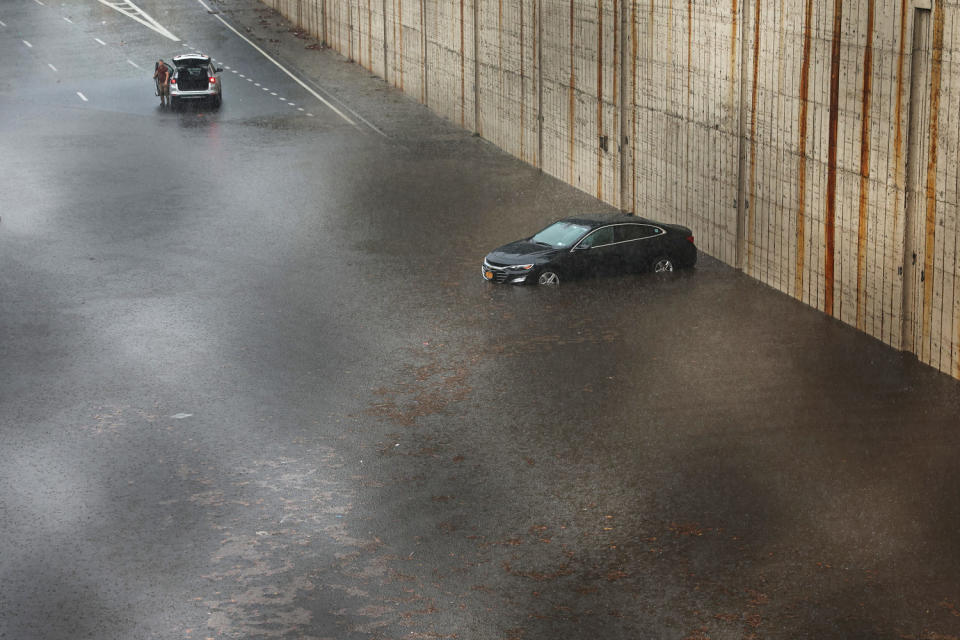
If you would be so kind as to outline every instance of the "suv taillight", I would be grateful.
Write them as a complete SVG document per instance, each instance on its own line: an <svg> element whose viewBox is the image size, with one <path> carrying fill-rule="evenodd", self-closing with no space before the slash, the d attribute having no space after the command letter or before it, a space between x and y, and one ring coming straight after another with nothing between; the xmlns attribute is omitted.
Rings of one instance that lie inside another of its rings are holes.
<svg viewBox="0 0 960 640"><path fill-rule="evenodd" d="M176 78L172 77L170 79L170 84L176 84L177 82Z"/></svg>
<svg viewBox="0 0 960 640"><path fill-rule="evenodd" d="M686 240L692 244L694 244L694 236L692 235L686 237Z"/></svg>
<svg viewBox="0 0 960 640"><path fill-rule="evenodd" d="M211 77L208 78L210 84L215 84L216 82L216 78L211 76Z"/></svg>

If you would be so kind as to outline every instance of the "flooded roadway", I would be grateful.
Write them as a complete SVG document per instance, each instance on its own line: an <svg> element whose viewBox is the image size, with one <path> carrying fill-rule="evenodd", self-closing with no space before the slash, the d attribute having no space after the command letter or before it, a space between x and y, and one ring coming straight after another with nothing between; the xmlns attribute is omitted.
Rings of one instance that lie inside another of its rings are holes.
<svg viewBox="0 0 960 640"><path fill-rule="evenodd" d="M177 37L226 64L223 107L160 111L148 77L153 58L187 48L93 0L71 7L16 0L0 9L0 56L16 62L0 80L0 130L5 191L0 225L0 637L21 638L766 638L952 638L960 636L958 383L703 256L697 268L671 277L637 276L568 283L555 290L491 286L478 276L485 252L569 213L606 207L452 127L330 52L306 49L276 14L245 0L220 13L328 99L339 99L355 124L345 121L191 0L146 0L137 4Z"/></svg>

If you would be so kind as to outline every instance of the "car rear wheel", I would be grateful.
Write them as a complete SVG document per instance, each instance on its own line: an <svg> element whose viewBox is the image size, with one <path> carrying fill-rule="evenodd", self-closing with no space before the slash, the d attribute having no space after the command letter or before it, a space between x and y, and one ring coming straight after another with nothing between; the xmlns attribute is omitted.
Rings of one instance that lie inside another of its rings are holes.
<svg viewBox="0 0 960 640"><path fill-rule="evenodd" d="M661 256L652 261L652 271L655 273L663 273L675 271L677 267L676 264L672 258L665 256Z"/></svg>
<svg viewBox="0 0 960 640"><path fill-rule="evenodd" d="M175 110L179 108L180 104L180 102L179 98L173 98L172 96L169 100L170 105L171 109Z"/></svg>
<svg viewBox="0 0 960 640"><path fill-rule="evenodd" d="M539 275L538 282L539 285L550 286L558 286L560 283L560 275L556 271L550 270L546 270Z"/></svg>
<svg viewBox="0 0 960 640"><path fill-rule="evenodd" d="M219 94L215 96L214 97L212 101L213 105L214 108L219 108L221 105L222 99L220 95Z"/></svg>

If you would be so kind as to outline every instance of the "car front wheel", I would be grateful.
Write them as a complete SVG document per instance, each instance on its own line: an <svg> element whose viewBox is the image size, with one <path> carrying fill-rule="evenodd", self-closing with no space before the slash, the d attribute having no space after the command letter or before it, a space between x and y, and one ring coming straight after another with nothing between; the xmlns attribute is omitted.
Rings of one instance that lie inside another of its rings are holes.
<svg viewBox="0 0 960 640"><path fill-rule="evenodd" d="M556 271L550 270L546 270L539 275L538 282L539 285L550 286L558 286L560 283L560 275Z"/></svg>
<svg viewBox="0 0 960 640"><path fill-rule="evenodd" d="M666 256L662 256L655 259L652 263L652 272L659 273L672 272L676 270L676 265L673 259Z"/></svg>

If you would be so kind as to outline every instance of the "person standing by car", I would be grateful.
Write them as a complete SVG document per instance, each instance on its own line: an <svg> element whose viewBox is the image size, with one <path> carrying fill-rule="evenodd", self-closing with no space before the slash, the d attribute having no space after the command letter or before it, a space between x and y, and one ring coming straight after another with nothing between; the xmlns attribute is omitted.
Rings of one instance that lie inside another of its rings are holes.
<svg viewBox="0 0 960 640"><path fill-rule="evenodd" d="M161 58L156 65L153 77L157 85L157 91L161 99L161 106L169 106L170 98L169 99L170 73L169 69Z"/></svg>

